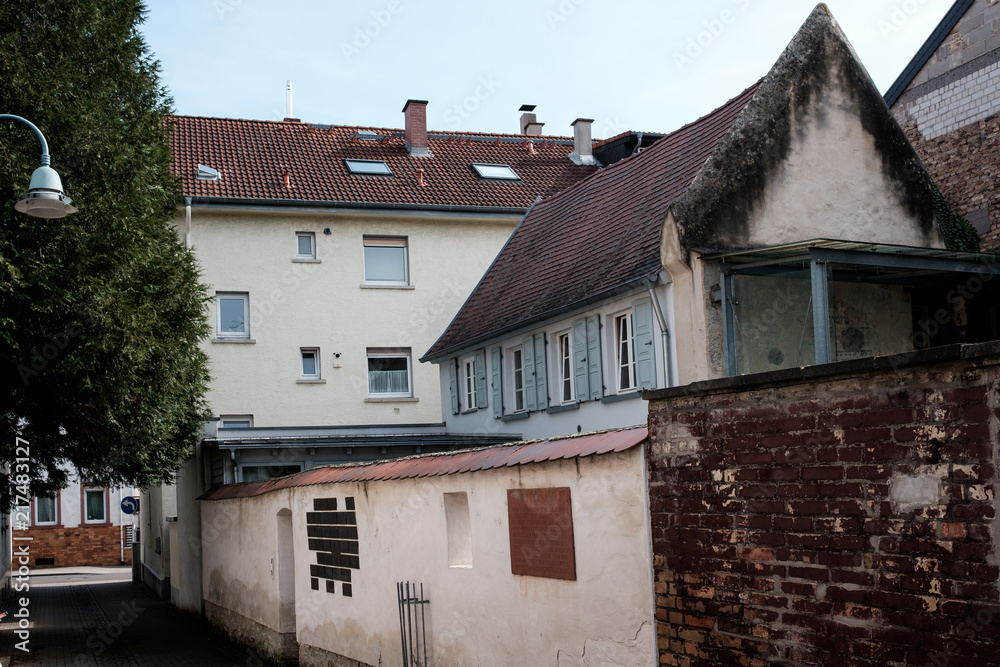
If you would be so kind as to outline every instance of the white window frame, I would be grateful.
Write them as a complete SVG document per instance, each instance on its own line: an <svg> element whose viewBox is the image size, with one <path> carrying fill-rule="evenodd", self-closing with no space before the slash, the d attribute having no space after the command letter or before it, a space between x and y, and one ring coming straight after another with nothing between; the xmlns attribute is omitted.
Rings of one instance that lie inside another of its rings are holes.
<svg viewBox="0 0 1000 667"><path fill-rule="evenodd" d="M253 428L253 415L221 415L219 422L219 428ZM246 426L239 426L234 424L241 423L246 422Z"/></svg>
<svg viewBox="0 0 1000 667"><path fill-rule="evenodd" d="M54 526L59 525L59 493L55 493L51 496L35 496L34 501L34 525L39 526ZM51 498L53 503L53 511L54 521L40 521L38 517L38 512L39 500L42 498Z"/></svg>
<svg viewBox="0 0 1000 667"><path fill-rule="evenodd" d="M249 293L245 292L216 292L216 337L222 339L250 339L249 299ZM244 332L227 332L222 330L222 299L242 300L243 304L244 328Z"/></svg>
<svg viewBox="0 0 1000 667"><path fill-rule="evenodd" d="M572 336L570 330L556 335L557 347L557 356L556 361L558 368L555 376L558 380L559 403L564 404L576 403Z"/></svg>
<svg viewBox="0 0 1000 667"><path fill-rule="evenodd" d="M411 350L408 348L368 348L366 356L366 377L368 377L368 396L373 399L388 398L413 398L413 368ZM371 369L367 367L367 362L372 359L378 359L381 358L405 359L406 363L407 381L407 390L404 392L372 392L370 376Z"/></svg>
<svg viewBox="0 0 1000 667"><path fill-rule="evenodd" d="M320 349L317 347L304 347L300 349L300 379L305 380L317 380L321 379ZM310 354L313 355L315 372L310 374L305 372L305 357Z"/></svg>
<svg viewBox="0 0 1000 667"><path fill-rule="evenodd" d="M625 393L637 390L636 367L634 348L634 327L631 309L615 316L613 333L614 337L615 385L616 393ZM623 362L622 355L623 349L629 358Z"/></svg>
<svg viewBox="0 0 1000 667"><path fill-rule="evenodd" d="M85 524L103 524L109 522L108 513L108 490L106 487L92 486L84 486L83 493L83 504L82 513ZM88 518L87 513L88 508L87 495L93 492L100 492L102 499L102 518L98 519L92 519Z"/></svg>
<svg viewBox="0 0 1000 667"><path fill-rule="evenodd" d="M523 350L522 346L516 346L509 349L509 357L511 361L510 385L511 389L511 404L515 413L526 411L526 402L524 378L524 365Z"/></svg>
<svg viewBox="0 0 1000 667"><path fill-rule="evenodd" d="M295 236L296 238L295 257L296 259L305 260L316 259L316 236L314 232L296 232ZM301 253L300 242L303 238L309 239L310 248L310 252L306 254Z"/></svg>
<svg viewBox="0 0 1000 667"><path fill-rule="evenodd" d="M463 412L470 412L478 410L478 399L475 355L471 355L460 359L460 376L462 384L462 390L461 394L465 403Z"/></svg>
<svg viewBox="0 0 1000 667"><path fill-rule="evenodd" d="M363 236L363 245L366 254L369 247L375 248L380 247L401 247L403 250L403 281L370 279L368 276L367 258L365 255L364 282L365 285L381 286L410 286L408 237L397 237Z"/></svg>

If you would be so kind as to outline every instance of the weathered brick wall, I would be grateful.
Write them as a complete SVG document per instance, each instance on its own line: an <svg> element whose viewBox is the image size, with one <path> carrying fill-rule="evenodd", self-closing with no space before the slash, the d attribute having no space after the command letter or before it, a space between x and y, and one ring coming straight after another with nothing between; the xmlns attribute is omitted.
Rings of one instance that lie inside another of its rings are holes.
<svg viewBox="0 0 1000 667"><path fill-rule="evenodd" d="M27 536L33 539L29 542L14 542L19 546L29 543L31 568L81 566L115 566L123 564L131 564L131 549L125 548L123 562L121 554L120 529L118 525L97 525L99 526L43 527L14 531L14 539ZM51 559L53 563L45 565L39 564L37 559ZM20 565L14 564L15 569Z"/></svg>
<svg viewBox="0 0 1000 667"><path fill-rule="evenodd" d="M922 354L861 361L717 381L644 394L650 399L650 496L660 665L977 665L1000 665L1000 606L998 602L997 439L1000 344L948 348Z"/></svg>
<svg viewBox="0 0 1000 667"><path fill-rule="evenodd" d="M945 196L960 214L967 216L981 234L983 251L997 251L1000 247L1000 158L1000 113L933 139L925 140L918 129L916 122L897 111L897 116L913 146Z"/></svg>

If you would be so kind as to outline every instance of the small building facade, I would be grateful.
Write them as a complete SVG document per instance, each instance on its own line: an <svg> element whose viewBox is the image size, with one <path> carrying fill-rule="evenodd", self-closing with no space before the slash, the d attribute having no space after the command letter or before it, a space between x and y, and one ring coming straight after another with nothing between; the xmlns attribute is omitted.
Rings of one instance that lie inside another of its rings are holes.
<svg viewBox="0 0 1000 667"><path fill-rule="evenodd" d="M326 467L275 480L218 487L201 498L206 618L264 655L305 665L524 665L550 663L562 665L656 665L654 635L644 465L645 427L371 464Z"/></svg>

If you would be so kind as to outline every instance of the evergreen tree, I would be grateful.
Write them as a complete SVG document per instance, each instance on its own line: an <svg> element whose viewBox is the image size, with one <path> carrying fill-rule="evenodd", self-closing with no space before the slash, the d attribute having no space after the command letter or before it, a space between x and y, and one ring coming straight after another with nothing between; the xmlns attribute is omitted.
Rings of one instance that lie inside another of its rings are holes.
<svg viewBox="0 0 1000 667"><path fill-rule="evenodd" d="M72 464L87 481L145 486L166 480L193 451L206 417L207 360L198 343L208 333L205 313L206 289L199 281L197 264L170 224L179 200L179 185L170 172L170 154L162 117L170 111L171 99L159 82L158 67L138 30L146 12L141 0L4 0L0 5L0 112L23 116L39 127L49 142L52 163L79 212L60 219L36 219L13 210L39 161L40 145L24 124L0 120L0 425L0 451L14 473L25 473L25 467L14 468L16 436L27 441L32 493L46 493L69 481L60 464Z"/></svg>

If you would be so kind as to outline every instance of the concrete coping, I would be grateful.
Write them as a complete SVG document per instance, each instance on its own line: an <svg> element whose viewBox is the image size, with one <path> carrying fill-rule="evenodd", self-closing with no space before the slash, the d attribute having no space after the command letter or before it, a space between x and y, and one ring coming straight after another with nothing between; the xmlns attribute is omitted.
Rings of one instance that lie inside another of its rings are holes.
<svg viewBox="0 0 1000 667"><path fill-rule="evenodd" d="M766 387L794 384L845 375L884 371L893 371L908 367L938 364L963 360L971 361L1000 355L1000 340L976 344L956 344L904 353L750 374L695 382L687 385L669 388L643 391L641 397L647 401L758 389Z"/></svg>

